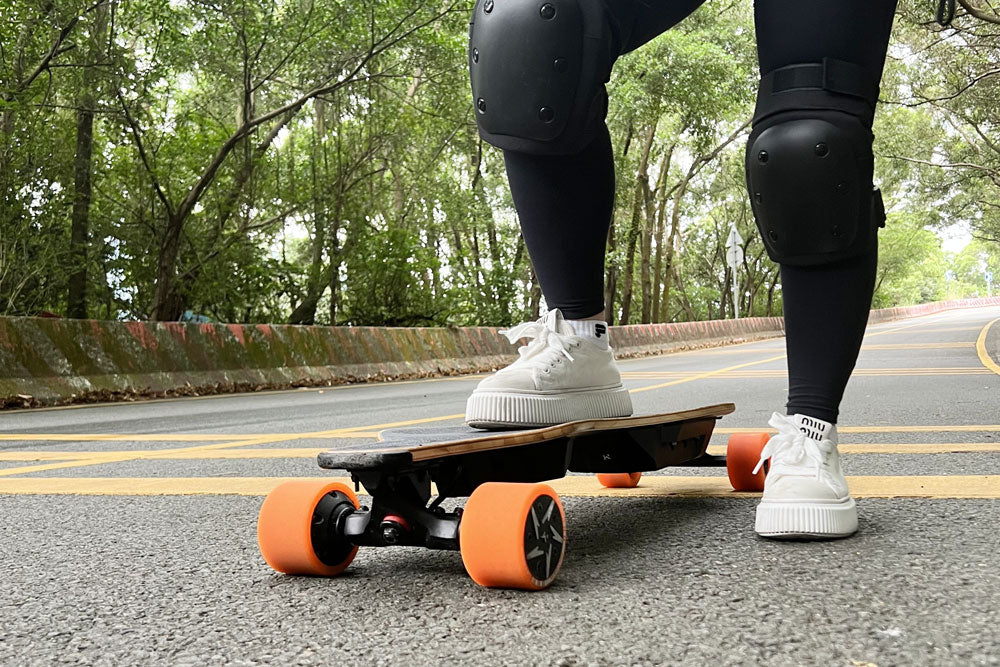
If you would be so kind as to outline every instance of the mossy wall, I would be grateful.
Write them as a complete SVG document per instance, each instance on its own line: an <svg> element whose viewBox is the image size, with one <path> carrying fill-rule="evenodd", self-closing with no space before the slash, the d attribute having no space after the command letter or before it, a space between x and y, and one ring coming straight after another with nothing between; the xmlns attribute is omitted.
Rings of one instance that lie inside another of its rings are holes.
<svg viewBox="0 0 1000 667"><path fill-rule="evenodd" d="M142 395L186 394L409 378L487 371L507 365L517 351L495 328L397 328L119 322L38 318L0 318L0 406L47 405L80 400L100 400ZM782 334L782 318L747 318L735 320L612 327L610 340L620 358L778 336ZM871 323L931 313L950 308L1000 305L1000 298L936 303L871 312Z"/></svg>

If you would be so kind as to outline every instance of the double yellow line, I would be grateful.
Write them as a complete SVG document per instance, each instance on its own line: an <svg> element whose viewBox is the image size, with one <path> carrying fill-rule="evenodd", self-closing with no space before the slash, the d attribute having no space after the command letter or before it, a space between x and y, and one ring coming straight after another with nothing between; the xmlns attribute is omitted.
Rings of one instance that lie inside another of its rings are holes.
<svg viewBox="0 0 1000 667"><path fill-rule="evenodd" d="M269 444L304 439L349 437L363 431L372 432L384 429L465 418L463 413L438 417L425 418L367 426L361 426L334 430L287 434L278 434L200 446L149 451L116 451L92 458L82 458L64 462L4 469L0 469L0 478L59 469L73 468L132 461L173 454L201 452L263 444Z"/></svg>
<svg viewBox="0 0 1000 667"><path fill-rule="evenodd" d="M16 478L0 479L0 493L24 495L227 495L264 496L278 485L293 478L255 477L236 478L220 477L188 478ZM936 476L849 476L847 480L852 495L857 498L915 498L1000 499L1000 475L973 475L961 476L943 475ZM752 497L759 494L733 492L727 477L652 475L644 475L639 487L628 489L605 489L591 476L571 476L549 482L555 491L565 497L706 497L733 498ZM351 478L323 476L311 479L352 484Z"/></svg>

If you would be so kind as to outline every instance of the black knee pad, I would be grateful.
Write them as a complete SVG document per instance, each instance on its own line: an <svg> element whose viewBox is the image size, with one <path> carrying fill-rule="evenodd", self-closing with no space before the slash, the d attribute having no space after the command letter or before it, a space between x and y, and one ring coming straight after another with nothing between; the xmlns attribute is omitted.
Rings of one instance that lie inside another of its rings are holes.
<svg viewBox="0 0 1000 667"><path fill-rule="evenodd" d="M867 253L875 246L877 228L884 225L885 217L880 192L873 187L873 166L871 118L866 109L874 107L877 89L871 95L869 104L858 106L858 96L812 86L796 99L797 89L778 89L779 99L758 103L755 126L748 143L746 158L747 185L756 222L770 259L783 264L804 266L830 263ZM769 93L763 85L761 95Z"/></svg>
<svg viewBox="0 0 1000 667"><path fill-rule="evenodd" d="M616 49L611 25L601 0L477 0L470 30L469 63L476 119L482 139L499 148L537 154L571 154L583 149L595 135L607 112L607 97L603 84L608 81Z"/></svg>

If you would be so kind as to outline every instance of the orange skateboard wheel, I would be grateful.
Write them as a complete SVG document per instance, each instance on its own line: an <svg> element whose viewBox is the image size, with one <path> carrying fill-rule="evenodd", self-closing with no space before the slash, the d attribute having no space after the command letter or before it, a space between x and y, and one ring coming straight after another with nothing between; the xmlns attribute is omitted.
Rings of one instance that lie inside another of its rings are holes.
<svg viewBox="0 0 1000 667"><path fill-rule="evenodd" d="M633 488L637 486L642 476L642 472L636 472L632 473L601 473L597 474L597 478L600 484L607 488Z"/></svg>
<svg viewBox="0 0 1000 667"><path fill-rule="evenodd" d="M322 518L314 517L315 510L326 496L331 496L334 502L349 503L355 508L359 507L358 499L352 489L341 483L318 480L302 480L283 483L271 491L265 499L259 514L257 532L260 551L266 562L276 571L287 574L323 576L334 576L342 572L356 556L357 548L345 540L338 540L333 543L317 544L313 538L314 529L321 527Z"/></svg>
<svg viewBox="0 0 1000 667"><path fill-rule="evenodd" d="M554 581L563 561L566 538L564 511L557 494L546 484L493 483L481 484L470 496L463 513L459 529L461 555L467 572L476 583L484 587L538 590L546 588Z"/></svg>
<svg viewBox="0 0 1000 667"><path fill-rule="evenodd" d="M739 433L731 435L728 441L726 459L727 472L732 487L737 491L745 491L758 492L763 491L767 462L755 475L753 471L756 467L763 449L770 437L768 433L758 432L754 433Z"/></svg>

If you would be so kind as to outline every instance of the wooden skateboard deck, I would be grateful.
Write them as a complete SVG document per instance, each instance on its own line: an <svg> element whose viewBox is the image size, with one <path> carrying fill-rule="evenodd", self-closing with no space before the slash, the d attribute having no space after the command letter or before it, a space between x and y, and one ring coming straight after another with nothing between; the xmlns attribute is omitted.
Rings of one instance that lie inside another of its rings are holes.
<svg viewBox="0 0 1000 667"><path fill-rule="evenodd" d="M528 430L484 431L463 425L451 427L419 427L388 429L381 433L379 441L366 446L353 445L319 454L318 461L322 468L347 470L371 478L361 473L427 467L440 485L448 477L466 477L463 483L448 484L452 494L465 495L480 483L487 481L538 481L562 477L568 472L644 472L703 458L716 420L734 411L735 405L728 403L677 412L620 418L583 420Z"/></svg>

